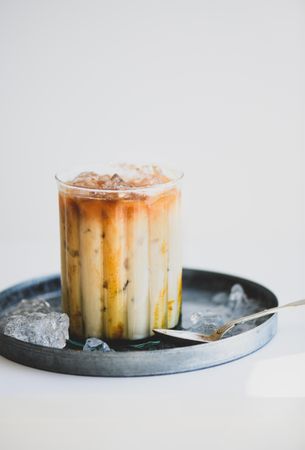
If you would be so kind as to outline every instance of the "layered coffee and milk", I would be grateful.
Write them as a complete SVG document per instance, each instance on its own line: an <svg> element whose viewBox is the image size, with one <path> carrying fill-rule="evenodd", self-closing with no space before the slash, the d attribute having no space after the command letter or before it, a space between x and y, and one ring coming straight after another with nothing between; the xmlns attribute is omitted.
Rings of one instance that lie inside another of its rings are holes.
<svg viewBox="0 0 305 450"><path fill-rule="evenodd" d="M70 335L80 339L93 336L108 339L123 339L136 340L151 336L153 328L171 328L176 326L179 320L181 309L182 281L180 223L180 193L177 181L174 177L155 166L134 166L120 165L110 169L106 173L84 172L69 180L59 180L62 281L62 308L70 316Z"/></svg>

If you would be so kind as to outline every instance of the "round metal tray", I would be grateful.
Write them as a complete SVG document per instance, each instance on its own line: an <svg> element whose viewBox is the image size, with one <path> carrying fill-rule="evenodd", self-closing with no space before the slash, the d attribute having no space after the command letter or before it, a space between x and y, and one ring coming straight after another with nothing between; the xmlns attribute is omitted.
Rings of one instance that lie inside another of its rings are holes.
<svg viewBox="0 0 305 450"><path fill-rule="evenodd" d="M104 353L96 351L92 352L84 352L80 349L75 349L71 346L61 350L31 344L0 334L0 354L5 357L16 362L35 368L61 373L78 375L115 377L142 376L177 373L201 369L229 362L247 355L259 349L272 339L276 332L277 321L276 314L262 319L259 325L241 333L235 330L235 335L224 338L220 341L203 344L178 346L172 343L152 350L139 350L124 348L120 351ZM198 270L184 269L183 276L183 300L182 327L185 325L191 313L200 310L203 305L213 309L212 296L221 291L229 292L232 286L237 283L243 286L249 298L257 304L257 310L277 306L278 302L274 294L264 287L252 281L229 275ZM21 299L30 299L39 295L55 305L60 302L60 280L58 275L40 278L18 284L0 293L0 312L16 303Z"/></svg>

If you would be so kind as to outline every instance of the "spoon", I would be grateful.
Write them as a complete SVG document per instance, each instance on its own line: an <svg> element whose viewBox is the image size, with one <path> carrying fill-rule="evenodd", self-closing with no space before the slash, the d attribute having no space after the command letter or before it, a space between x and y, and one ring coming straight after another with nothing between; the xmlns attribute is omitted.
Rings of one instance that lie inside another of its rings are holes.
<svg viewBox="0 0 305 450"><path fill-rule="evenodd" d="M305 300L301 300L293 302L280 306L266 309L262 311L249 315L236 319L234 319L226 323L217 329L210 335L205 335L201 333L184 330L162 329L153 329L153 332L161 337L166 336L170 338L182 339L183 340L203 343L216 341L221 339L224 335L238 324L241 324L261 317L280 312L282 310L287 308L300 306L305 304Z"/></svg>

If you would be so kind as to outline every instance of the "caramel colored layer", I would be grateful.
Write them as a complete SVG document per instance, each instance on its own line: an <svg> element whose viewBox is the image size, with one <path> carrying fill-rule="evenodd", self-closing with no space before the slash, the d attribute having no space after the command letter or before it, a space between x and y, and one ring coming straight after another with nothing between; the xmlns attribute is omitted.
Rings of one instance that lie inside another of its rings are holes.
<svg viewBox="0 0 305 450"><path fill-rule="evenodd" d="M127 198L120 199L86 198L65 190L59 193L61 244L62 285L62 308L70 317L70 332L72 337L83 338L94 336L109 339L141 339L152 335L152 328L173 327L178 323L181 310L181 296L180 219L180 192L175 188L154 196Z"/></svg>

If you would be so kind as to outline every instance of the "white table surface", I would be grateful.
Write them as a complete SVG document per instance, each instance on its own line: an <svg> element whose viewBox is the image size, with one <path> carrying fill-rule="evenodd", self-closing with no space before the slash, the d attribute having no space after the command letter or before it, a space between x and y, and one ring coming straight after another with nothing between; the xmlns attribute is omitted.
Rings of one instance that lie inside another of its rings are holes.
<svg viewBox="0 0 305 450"><path fill-rule="evenodd" d="M279 315L279 328L276 337L267 345L256 353L231 363L204 370L176 375L119 379L82 377L50 373L22 366L0 357L0 450L35 449L87 449L156 449L161 448L174 449L199 448L224 449L261 449L274 448L286 450L300 450L305 448L305 308L288 312ZM30 277L53 272L53 261L41 265L38 247L32 252L24 246L22 253L19 246L9 252L6 263L2 268L0 289Z"/></svg>
<svg viewBox="0 0 305 450"><path fill-rule="evenodd" d="M266 285L278 295L280 304L305 297L304 78L304 1L276 0L160 1L74 1L3 0L0 5L0 62L1 72L0 105L1 126L0 141L0 190L1 194L0 227L0 290L25 279L58 272L58 212L53 174L61 168L82 165L87 161L153 161L183 169L186 175L183 189L186 245L185 265L239 274ZM49 373L21 366L0 357L0 450L122 450L152 449L215 450L305 450L305 308L284 313L279 318L279 330L273 341L256 353L232 363L193 373L132 379L87 378Z"/></svg>

